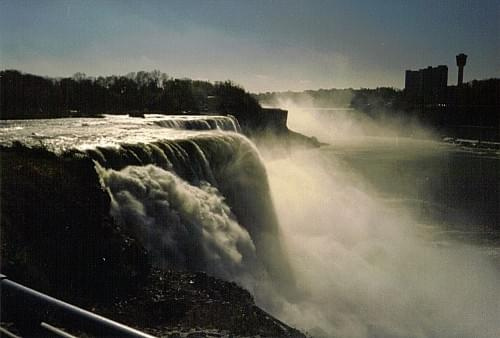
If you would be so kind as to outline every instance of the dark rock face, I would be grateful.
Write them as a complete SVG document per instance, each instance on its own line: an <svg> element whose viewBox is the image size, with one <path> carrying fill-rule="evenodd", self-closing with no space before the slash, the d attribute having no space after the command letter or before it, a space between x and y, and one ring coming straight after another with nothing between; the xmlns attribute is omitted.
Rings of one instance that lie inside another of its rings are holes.
<svg viewBox="0 0 500 338"><path fill-rule="evenodd" d="M124 291L135 284L149 269L146 253L136 241L120 231L109 216L109 198L102 189L91 161L81 158L60 158L43 150L36 150L25 148L2 149L0 158L1 182L1 214L2 272L13 279L46 292L64 295L105 298ZM113 281L119 281L123 288L115 288Z"/></svg>
<svg viewBox="0 0 500 338"><path fill-rule="evenodd" d="M287 130L287 125L288 111L280 109L272 108L262 108L261 116L262 124L266 129L270 129L275 132L282 132Z"/></svg>
<svg viewBox="0 0 500 338"><path fill-rule="evenodd" d="M148 253L140 243L121 229L109 215L110 205L109 195L103 190L92 161L78 154L55 155L45 150L16 146L0 149L1 207L1 271L12 280L66 301L156 335L174 334L207 336L224 334L243 336L303 336L300 332L290 328L256 306L251 295L235 284L211 277L203 273L172 271L159 271L151 268ZM8 314L11 309L2 309L2 315ZM26 317L26 310L22 309L21 314ZM11 319L16 323L15 314ZM24 332L21 325L19 332Z"/></svg>
<svg viewBox="0 0 500 338"><path fill-rule="evenodd" d="M257 336L304 337L301 333L274 318L255 305L253 298L249 292L239 287L234 283L223 281L203 273L197 273L173 271L153 271L148 279L146 286L139 291L134 298L124 300L115 304L113 311L104 310L110 317L133 326L141 325L145 327L146 331L154 335L178 335L198 334L202 337L216 335Z"/></svg>

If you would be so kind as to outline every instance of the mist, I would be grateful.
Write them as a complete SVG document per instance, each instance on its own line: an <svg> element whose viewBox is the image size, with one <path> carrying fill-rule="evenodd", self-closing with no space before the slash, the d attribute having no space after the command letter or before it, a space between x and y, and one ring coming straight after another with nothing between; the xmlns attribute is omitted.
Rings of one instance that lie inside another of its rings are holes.
<svg viewBox="0 0 500 338"><path fill-rule="evenodd" d="M348 108L343 104L326 108L317 106L314 99L303 94L300 99L296 100L290 99L278 99L273 105L289 111L288 122L288 128L298 131L307 135L316 137L323 142L341 142L346 141L351 143L355 140L360 140L370 137L385 137L408 136L423 139L436 139L437 136L434 131L424 127L417 119L402 113L389 110L378 110L371 115L356 110L352 108ZM349 102L349 98L344 98L344 101Z"/></svg>
<svg viewBox="0 0 500 338"><path fill-rule="evenodd" d="M370 172L370 168L359 169L346 159L353 149L363 149L362 156L403 156L395 161L418 160L422 156L433 155L427 159L438 161L444 149L437 143L432 141L415 141L398 137L402 132L397 123L383 125L351 111L341 111L337 114L326 115L318 111L309 113L288 103L289 128L330 143L330 146L312 150L290 151L287 157L276 159L269 152L265 158L272 194L284 240L296 279L297 288L295 297L289 298L274 295L264 288L256 291L256 298L281 319L315 336L362 337L495 337L499 331L500 298L499 294L500 274L495 262L473 245L450 240L439 242L433 240L441 228L430 220L423 224L418 209L425 202L403 192L419 189L417 177L407 180L402 194L394 194L392 185L401 183L397 180L391 180L392 170L369 178L363 173ZM398 145L399 153L384 152L384 146ZM432 134L413 125L419 136ZM384 136L384 142L377 144L373 136ZM385 158L379 157L365 163L374 163Z"/></svg>
<svg viewBox="0 0 500 338"><path fill-rule="evenodd" d="M457 241L447 235L457 232L453 225L463 220L466 226L477 222L495 224L498 206L494 198L495 190L460 189L490 179L496 182L498 159L481 160L478 165L489 169L471 180L470 172L479 170L469 166L479 154L464 158L448 145L436 141L402 137L406 125L385 124L352 111L324 111L308 114L309 109L288 105L290 128L329 143L321 148L305 149L299 146L285 151L267 135L265 141L259 143L259 150L240 133L209 131L198 132L187 140L162 140L153 145L126 146L91 151L98 174L111 199L111 216L143 243L152 256L154 265L167 269L173 268L207 272L215 276L236 282L254 295L256 304L283 321L315 337L494 337L498 331L500 271L496 262L473 243ZM469 211L470 197L488 191L484 198L476 198L479 209ZM483 218L465 218L463 211L491 215ZM427 131L415 124L413 128L419 136L426 135ZM473 228L466 228L465 237L469 237ZM147 127L141 125L141 132L148 132ZM128 159L132 165L123 166Z"/></svg>

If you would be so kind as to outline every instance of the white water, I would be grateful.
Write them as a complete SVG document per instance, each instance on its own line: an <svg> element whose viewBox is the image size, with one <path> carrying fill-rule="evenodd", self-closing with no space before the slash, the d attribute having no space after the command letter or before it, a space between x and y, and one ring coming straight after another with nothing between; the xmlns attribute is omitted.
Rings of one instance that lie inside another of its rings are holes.
<svg viewBox="0 0 500 338"><path fill-rule="evenodd" d="M126 117L107 117L103 119L68 119L41 121L6 121L0 125L1 144L10 145L17 140L29 146L43 146L57 153L73 148L86 153L98 162L96 166L104 185L112 198L112 215L147 247L159 266L208 271L216 275L237 281L255 294L256 301L284 321L317 336L362 337L454 337L495 337L499 331L498 316L500 309L498 268L476 246L447 241L440 243L433 241L438 224L422 224L415 216L422 201L408 192L416 188L421 177L415 173L427 170L429 176L436 174L420 164L420 160L433 155L438 163L451 149L436 143L387 138L377 144L363 133L369 128L345 114L316 123L309 115L304 118L292 109L289 114L293 127L300 131L302 127L334 146L305 151L292 151L288 157L275 158L271 156L265 161L273 200L281 228L280 239L272 203L269 198L266 174L255 148L241 135L220 131L188 131L170 129L172 122L158 123L159 118L133 119ZM419 166L414 172L394 171L390 165L409 162ZM287 260L291 262L295 282L291 281ZM407 186L396 194L392 191L403 182ZM342 133L338 125L354 133ZM356 167L351 160L353 156L359 161ZM324 130L339 131L332 135Z"/></svg>
<svg viewBox="0 0 500 338"><path fill-rule="evenodd" d="M285 240L304 298L294 303L285 302L281 317L315 334L344 337L397 336L451 336L495 336L498 329L499 297L499 275L479 252L471 248L457 246L439 248L424 240L414 227L416 223L402 208L394 209L376 197L362 180L334 159L325 158L320 150L305 154L295 155L293 159L276 161L269 165L270 182Z"/></svg>
<svg viewBox="0 0 500 338"><path fill-rule="evenodd" d="M239 132L238 122L232 116L174 116L146 115L146 118L131 118L127 116L107 116L103 118L7 121L0 121L0 145L7 147L20 145L49 151L68 159L75 157L93 159L103 187L108 192L112 202L110 211L113 218L147 248L156 265L165 268L175 268L206 271L220 277L248 281L247 285L252 285L262 276L272 283L276 281L291 281L288 263L280 244L279 231L273 205L270 198L267 176L262 162L254 145ZM281 283L284 290L288 283ZM189 128L198 130L176 129Z"/></svg>
<svg viewBox="0 0 500 338"><path fill-rule="evenodd" d="M435 156L437 161L446 161L447 148L431 141L418 141L390 138L376 142L362 133L363 126L349 119L347 115L334 115L330 121L310 122L314 115L303 117L305 111L290 109L289 114L296 130L301 131L302 125L315 135L324 135L333 146L304 152L294 151L287 157L276 160L270 156L266 162L274 201L298 287L297 297L293 299L274 297L275 303L269 305L280 318L316 336L357 337L497 337L500 330L500 270L494 261L474 245L447 241L445 247L431 240L440 226L431 224L423 225L415 216L423 201L408 203L414 197L403 193L391 194L395 184L401 184L400 176L410 175L408 189L419 189L419 176L404 171L404 163ZM351 126L359 133L349 139L345 133L338 138L337 125ZM346 159L356 155L363 160L361 171ZM370 180L364 174L377 170L376 181ZM322 132L314 133L314 125L321 128ZM262 299L270 299L264 289ZM391 170L391 164L403 170Z"/></svg>
<svg viewBox="0 0 500 338"><path fill-rule="evenodd" d="M101 118L71 118L32 120L0 120L0 143L6 147L16 141L30 147L40 146L57 153L70 149L84 150L99 147L117 147L121 144L144 144L166 139L172 140L189 138L200 134L200 130L236 132L240 130L237 120L231 116L186 116L146 114L144 118L132 118L127 115L105 115Z"/></svg>
<svg viewBox="0 0 500 338"><path fill-rule="evenodd" d="M129 166L122 170L106 169L97 164L97 170L104 184L108 189L112 198L111 215L121 224L126 227L145 244L155 261L155 265L166 268L171 268L209 271L218 276L229 278L240 275L251 267L245 266L245 260L255 259L255 247L248 231L240 226L218 190L205 181L199 187L189 184L173 173L153 165L139 166Z"/></svg>

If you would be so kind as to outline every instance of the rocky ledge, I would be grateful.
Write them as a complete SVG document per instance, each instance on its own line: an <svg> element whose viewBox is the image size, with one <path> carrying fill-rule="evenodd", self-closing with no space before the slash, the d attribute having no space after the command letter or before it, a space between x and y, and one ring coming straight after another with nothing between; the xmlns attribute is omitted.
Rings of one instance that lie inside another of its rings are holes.
<svg viewBox="0 0 500 338"><path fill-rule="evenodd" d="M148 254L139 242L128 236L109 216L109 197L103 192L92 163L85 158L59 157L42 149L29 149L18 146L0 149L0 261L1 271L14 281L88 310L154 335L203 337L224 336L286 336L303 337L301 333L274 318L256 305L251 294L234 283L221 280L200 272L158 271L150 266ZM59 322L49 313L28 307L2 297L1 307L2 325L23 336L39 336L48 332L40 332L39 324L42 319L63 329L67 323Z"/></svg>
<svg viewBox="0 0 500 338"><path fill-rule="evenodd" d="M107 302L78 298L66 300L100 315L158 337L224 337L228 336L261 337L305 337L301 332L285 324L256 306L251 294L234 283L221 280L202 273L152 270L145 283L136 292ZM21 336L37 336L48 333L35 324L45 321L62 330L78 336L86 336L87 332L74 330L64 319L57 318L48 310L44 310L42 318L39 310L33 309L1 309L4 315L2 326ZM16 304L15 300L10 301L6 299L6 304Z"/></svg>
<svg viewBox="0 0 500 338"><path fill-rule="evenodd" d="M256 306L251 294L234 283L221 280L202 273L171 271L162 272L154 271L149 277L146 284L135 296L116 302L111 306L102 308L98 311L108 317L137 328L156 336L195 336L207 337L230 336L291 337L305 337L302 333L288 326Z"/></svg>

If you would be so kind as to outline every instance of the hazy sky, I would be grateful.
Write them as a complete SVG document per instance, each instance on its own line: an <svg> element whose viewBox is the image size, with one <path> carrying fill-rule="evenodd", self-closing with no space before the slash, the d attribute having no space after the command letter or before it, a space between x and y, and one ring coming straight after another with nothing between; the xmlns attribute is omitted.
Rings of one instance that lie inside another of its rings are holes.
<svg viewBox="0 0 500 338"><path fill-rule="evenodd" d="M0 1L0 67L49 76L68 76L78 72L94 75L125 74L132 71L159 69L171 76L213 80L233 80L252 92L330 88L391 86L404 87L404 69L416 69L431 65L446 64L449 68L449 84L456 84L455 54L463 52L469 55L464 80L500 77L500 1L425 0L375 1L297 1L293 0L247 1L38 1Z"/></svg>

